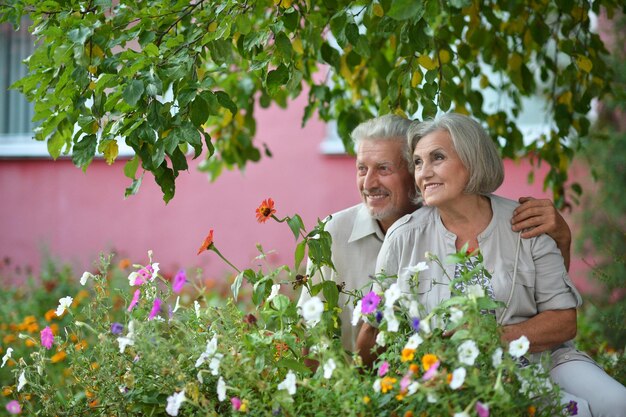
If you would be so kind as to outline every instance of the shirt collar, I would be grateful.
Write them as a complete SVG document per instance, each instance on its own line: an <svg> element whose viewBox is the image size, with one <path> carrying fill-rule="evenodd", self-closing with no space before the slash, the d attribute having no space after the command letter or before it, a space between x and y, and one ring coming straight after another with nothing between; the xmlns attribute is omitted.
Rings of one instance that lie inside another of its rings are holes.
<svg viewBox="0 0 626 417"><path fill-rule="evenodd" d="M384 238L384 234L376 220L372 218L366 207L362 204L359 208L356 216L351 235L350 236L348 242L352 242L363 238L373 234L382 242Z"/></svg>

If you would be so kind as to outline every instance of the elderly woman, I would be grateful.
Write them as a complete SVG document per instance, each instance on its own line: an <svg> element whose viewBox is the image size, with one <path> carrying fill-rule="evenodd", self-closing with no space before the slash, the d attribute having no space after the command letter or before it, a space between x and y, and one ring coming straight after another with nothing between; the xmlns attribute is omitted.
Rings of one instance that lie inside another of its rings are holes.
<svg viewBox="0 0 626 417"><path fill-rule="evenodd" d="M435 120L415 124L409 129L408 138L413 154L416 184L421 192L425 207L399 220L389 229L378 257L377 272L398 277L398 283L404 291L409 292L410 279L407 267L422 262L427 250L442 259L469 244L469 249L480 249L485 267L492 275L479 278L487 294L506 305L495 312L498 323L502 325L502 341L512 341L524 335L530 340L531 361L537 361L542 352L551 356L551 378L564 392L564 402L574 399L578 404L578 415L601 416L626 416L626 388L610 377L586 355L576 350L571 340L576 335L576 309L581 303L581 298L567 274L563 259L554 241L546 235L524 240L511 229L509 220L518 203L492 194L501 184L504 177L503 165L493 142L481 126L470 118L459 114L446 114ZM448 265L445 272L437 267L420 273L417 288L418 301L429 311L450 296L449 277L454 277L458 265ZM358 335L357 348L368 363L377 330L365 324Z"/></svg>

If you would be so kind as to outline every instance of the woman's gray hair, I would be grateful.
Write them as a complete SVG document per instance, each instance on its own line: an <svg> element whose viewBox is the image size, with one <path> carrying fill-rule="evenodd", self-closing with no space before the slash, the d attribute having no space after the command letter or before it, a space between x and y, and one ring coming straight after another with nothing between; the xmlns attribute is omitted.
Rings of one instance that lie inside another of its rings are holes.
<svg viewBox="0 0 626 417"><path fill-rule="evenodd" d="M437 118L419 123L414 122L407 133L408 144L412 153L420 140L425 136L433 132L441 130L449 133L454 147L462 162L469 172L469 180L464 191L469 194L488 194L494 192L502 183L504 179L504 166L494 142L479 123L467 116L456 113L448 113Z"/></svg>
<svg viewBox="0 0 626 417"><path fill-rule="evenodd" d="M356 148L362 140L387 140L402 141L404 145L403 148L403 157L407 163L408 170L413 174L414 168L412 153L407 144L406 139L408 130L411 125L411 121L406 118L393 114L387 114L363 122L356 127L351 133L351 138Z"/></svg>

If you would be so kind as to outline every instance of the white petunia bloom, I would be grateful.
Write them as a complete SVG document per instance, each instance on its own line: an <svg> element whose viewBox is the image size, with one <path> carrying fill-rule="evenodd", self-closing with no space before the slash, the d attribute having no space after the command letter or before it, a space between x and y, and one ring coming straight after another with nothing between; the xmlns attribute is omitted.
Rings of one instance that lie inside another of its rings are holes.
<svg viewBox="0 0 626 417"><path fill-rule="evenodd" d="M194 302L194 307L195 313L197 318L200 318L200 305L198 301L196 299Z"/></svg>
<svg viewBox="0 0 626 417"><path fill-rule="evenodd" d="M217 337L214 335L211 340L207 342L207 345L204 352L201 353L195 364L196 368L200 367L204 362L212 358L216 354L217 350Z"/></svg>
<svg viewBox="0 0 626 417"><path fill-rule="evenodd" d="M215 376L219 376L219 366L220 366L223 355L219 353L217 353L212 357L210 362L209 365L209 369L211 370L211 374Z"/></svg>
<svg viewBox="0 0 626 417"><path fill-rule="evenodd" d="M151 265L153 270L150 280L150 281L154 281L155 277L156 278L159 271L160 270L159 263L154 263Z"/></svg>
<svg viewBox="0 0 626 417"><path fill-rule="evenodd" d="M438 399L437 395L431 391L430 390L427 394L427 402L430 403L437 403Z"/></svg>
<svg viewBox="0 0 626 417"><path fill-rule="evenodd" d="M324 310L324 305L319 297L312 297L303 304L301 308L300 313L303 318L308 326L313 327L320 321L322 314Z"/></svg>
<svg viewBox="0 0 626 417"><path fill-rule="evenodd" d="M329 379L331 378L333 373L336 368L336 364L334 360L331 357L324 365L323 369L324 371L324 375L323 375L325 379Z"/></svg>
<svg viewBox="0 0 626 417"><path fill-rule="evenodd" d="M402 293L398 284L399 283L394 283L384 292L385 300L385 308L392 308L396 301L402 297Z"/></svg>
<svg viewBox="0 0 626 417"><path fill-rule="evenodd" d="M358 323L361 318L362 314L361 312L362 304L361 300L359 300L356 305L353 311L351 324L353 325L351 326L357 326Z"/></svg>
<svg viewBox="0 0 626 417"><path fill-rule="evenodd" d="M376 393L380 393L381 391L381 379L379 378L378 380L377 378L373 385L373 389Z"/></svg>
<svg viewBox="0 0 626 417"><path fill-rule="evenodd" d="M458 360L462 363L469 366L473 366L476 358L480 354L476 344L473 340L467 340L462 343L457 349L458 356Z"/></svg>
<svg viewBox="0 0 626 417"><path fill-rule="evenodd" d="M420 334L413 334L408 340L404 348L407 349L417 349L423 341L423 339L418 335Z"/></svg>
<svg viewBox="0 0 626 417"><path fill-rule="evenodd" d="M376 344L377 345L382 347L386 346L386 332L382 331L380 331L377 335L375 340Z"/></svg>
<svg viewBox="0 0 626 417"><path fill-rule="evenodd" d="M419 308L419 304L416 300L412 299L408 304L408 311L409 317L414 318L419 318L420 316Z"/></svg>
<svg viewBox="0 0 626 417"><path fill-rule="evenodd" d="M278 384L278 390L286 390L289 394L293 396L296 392L296 377L294 373L290 370L289 370L285 378L282 382Z"/></svg>
<svg viewBox="0 0 626 417"><path fill-rule="evenodd" d="M453 417L470 417L470 416L467 412L463 411L462 412L456 413L455 413Z"/></svg>
<svg viewBox="0 0 626 417"><path fill-rule="evenodd" d="M26 385L27 381L25 375L25 371L22 371L18 379L17 391L20 392L22 388Z"/></svg>
<svg viewBox="0 0 626 417"><path fill-rule="evenodd" d="M428 318L420 321L420 332L421 330L424 334L428 335L431 333L431 329L429 320Z"/></svg>
<svg viewBox="0 0 626 417"><path fill-rule="evenodd" d="M226 384L223 378L223 377L220 376L218 380L217 386L217 390L218 400L223 402L226 398Z"/></svg>
<svg viewBox="0 0 626 417"><path fill-rule="evenodd" d="M466 369L462 367L455 369L452 374L452 378L449 384L450 388L454 390L455 390L459 388L463 385L466 375Z"/></svg>
<svg viewBox="0 0 626 417"><path fill-rule="evenodd" d="M496 368L500 366L502 362L502 357L503 351L502 349L498 347L493 353L491 358L493 367Z"/></svg>
<svg viewBox="0 0 626 417"><path fill-rule="evenodd" d="M130 273L128 277L129 284L130 286L134 286L136 285L136 281L139 276L139 274L135 271L134 271Z"/></svg>
<svg viewBox="0 0 626 417"><path fill-rule="evenodd" d="M88 279L93 278L94 278L94 275L86 271L82 274L82 275L80 279L80 283L83 287L87 283Z"/></svg>
<svg viewBox="0 0 626 417"><path fill-rule="evenodd" d="M73 299L71 296L67 296L60 299L59 300L59 305L56 310L56 314L57 316L61 316L65 311L67 309L72 305Z"/></svg>
<svg viewBox="0 0 626 417"><path fill-rule="evenodd" d="M387 324L387 331L390 332L397 332L399 328L399 324L400 324L397 318L393 309L391 308L385 308L383 312L383 318L386 320Z"/></svg>
<svg viewBox="0 0 626 417"><path fill-rule="evenodd" d="M280 284L273 284L272 287L271 292L267 299L267 302L269 302L275 298L279 293L280 289Z"/></svg>
<svg viewBox="0 0 626 417"><path fill-rule="evenodd" d="M426 262L421 261L415 265L414 265L406 267L405 270L412 275L426 270L430 268L429 267ZM428 254L428 253L429 252L425 253Z"/></svg>
<svg viewBox="0 0 626 417"><path fill-rule="evenodd" d="M407 395L411 395L415 393L419 388L420 386L419 382L415 381L414 380L407 388Z"/></svg>
<svg viewBox="0 0 626 417"><path fill-rule="evenodd" d="M485 292L483 287L482 286L477 284L472 284L474 285L469 285L467 288L467 295L471 298L480 298L485 296Z"/></svg>
<svg viewBox="0 0 626 417"><path fill-rule="evenodd" d="M124 353L125 348L130 345L134 345L134 321L130 320L128 327L129 330L126 336L122 336L117 338L120 350L120 353Z"/></svg>
<svg viewBox="0 0 626 417"><path fill-rule="evenodd" d="M449 311L451 323L457 324L460 322L464 315L463 311L455 307L450 307Z"/></svg>
<svg viewBox="0 0 626 417"><path fill-rule="evenodd" d="M521 337L517 339L510 342L509 347L509 353L512 357L517 358L521 357L528 352L529 346L529 341L526 336L522 335Z"/></svg>
<svg viewBox="0 0 626 417"><path fill-rule="evenodd" d="M168 397L167 400L166 411L168 415L173 416L177 416L179 411L180 407L185 400L185 392L184 390L178 393L175 393Z"/></svg>
<svg viewBox="0 0 626 417"><path fill-rule="evenodd" d="M12 347L8 347L6 353L3 357L2 360L2 364L0 367L0 368L5 366L6 362L11 358L12 353L14 349Z"/></svg>

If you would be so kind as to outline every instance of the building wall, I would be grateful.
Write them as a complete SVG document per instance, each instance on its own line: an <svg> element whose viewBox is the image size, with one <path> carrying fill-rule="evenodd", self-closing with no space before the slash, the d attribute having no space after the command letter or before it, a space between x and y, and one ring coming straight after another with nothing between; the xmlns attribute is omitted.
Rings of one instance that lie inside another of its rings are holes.
<svg viewBox="0 0 626 417"><path fill-rule="evenodd" d="M278 217L300 213L308 229L327 214L359 202L352 157L323 155L319 149L326 132L325 124L313 119L302 129L299 124L305 102L303 97L285 109L259 110L257 141L268 145L274 156L247 167L245 172L226 172L212 184L206 175L196 170L197 162L192 163L189 172L180 172L175 198L166 205L162 199L161 191L150 176L146 175L138 195L124 199L124 189L131 183L123 174L123 159L108 167L102 160L95 160L84 174L67 159L14 159L0 160L0 190L2 197L0 208L0 259L7 263L39 269L43 247L56 257L72 264L78 277L84 271L92 268L100 253L113 251L135 263L148 263L147 252L151 248L164 273L172 273L184 266L190 274L197 267L202 268L204 277L219 278L229 273L229 268L213 253L195 254L209 228L214 230L215 244L222 254L240 268L256 267L257 242L267 251L274 250L269 259L274 264L293 264L294 237L287 225L269 221L265 224L256 223L255 209L264 198L272 197L276 203ZM498 194L513 198L524 195L548 197L540 188L545 168L538 173L534 185L527 182L528 163L506 162L506 179ZM585 271L576 260L573 265L575 279L583 289L588 288L581 278Z"/></svg>

